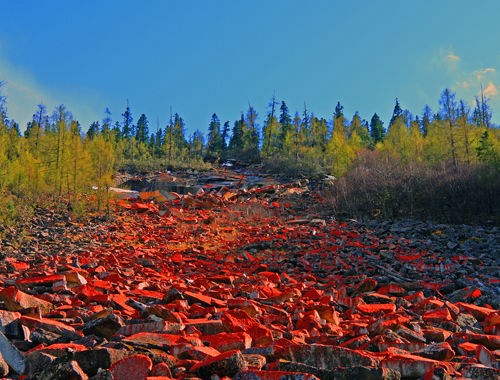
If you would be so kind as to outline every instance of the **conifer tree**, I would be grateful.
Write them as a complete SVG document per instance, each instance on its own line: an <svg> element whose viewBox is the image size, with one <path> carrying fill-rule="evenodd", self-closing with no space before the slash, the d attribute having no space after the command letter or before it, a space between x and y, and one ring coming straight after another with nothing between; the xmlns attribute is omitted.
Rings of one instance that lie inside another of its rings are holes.
<svg viewBox="0 0 500 380"><path fill-rule="evenodd" d="M428 128L430 124L432 121L432 112L429 106L425 104L425 106L422 113L421 128L423 136L427 135Z"/></svg>
<svg viewBox="0 0 500 380"><path fill-rule="evenodd" d="M398 98L395 99L395 104L393 112L389 125L389 129L398 117L400 117L403 115L403 111L401 107L400 106Z"/></svg>
<svg viewBox="0 0 500 380"><path fill-rule="evenodd" d="M276 117L276 107L278 104L274 96L269 104L269 111L263 129L262 156L268 158L275 156L280 149L282 133L281 128L282 128L278 121Z"/></svg>
<svg viewBox="0 0 500 380"><path fill-rule="evenodd" d="M230 154L232 158L237 158L239 154L243 150L244 140L244 135L247 129L243 114L241 114L240 120L235 121L234 124L230 141L229 146Z"/></svg>
<svg viewBox="0 0 500 380"><path fill-rule="evenodd" d="M221 135L220 126L220 121L217 115L214 113L212 116L209 126L208 133L208 138L206 150L206 159L210 161L217 161L221 159L223 151L224 145L223 139Z"/></svg>
<svg viewBox="0 0 500 380"><path fill-rule="evenodd" d="M125 139L130 139L134 134L133 119L128 100L127 98L127 103L126 108L123 114L122 115L123 119L122 130L122 137Z"/></svg>
<svg viewBox="0 0 500 380"><path fill-rule="evenodd" d="M228 121L226 121L223 126L221 134L222 145L223 151L223 158L225 158L227 154L228 146L228 142L230 127L230 122Z"/></svg>
<svg viewBox="0 0 500 380"><path fill-rule="evenodd" d="M383 141L385 134L385 130L383 126L383 122L382 121L377 114L375 112L371 119L370 124L370 135L375 145L376 144L380 142Z"/></svg>
<svg viewBox="0 0 500 380"><path fill-rule="evenodd" d="M283 150L290 133L292 132L292 119L289 113L288 107L285 101L281 101L279 122L281 127L280 145L280 149Z"/></svg>
<svg viewBox="0 0 500 380"><path fill-rule="evenodd" d="M86 134L87 138L91 140L92 139L100 132L100 126L98 121L93 121L95 122L92 122L88 129Z"/></svg>
<svg viewBox="0 0 500 380"><path fill-rule="evenodd" d="M255 109L250 105L249 106L246 116L246 124L249 128L244 132L243 139L243 155L244 161L251 163L259 162L260 158L259 149L260 138L259 135L257 122L256 122L258 115Z"/></svg>
<svg viewBox="0 0 500 380"><path fill-rule="evenodd" d="M147 146L149 134L149 122L145 114L143 112L139 118L137 122L136 130L136 134L135 136L137 141Z"/></svg>

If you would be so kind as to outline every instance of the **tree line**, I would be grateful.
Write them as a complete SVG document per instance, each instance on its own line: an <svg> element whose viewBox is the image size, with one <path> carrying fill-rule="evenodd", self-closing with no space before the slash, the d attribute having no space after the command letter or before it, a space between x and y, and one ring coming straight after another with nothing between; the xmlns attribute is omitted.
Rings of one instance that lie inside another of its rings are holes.
<svg viewBox="0 0 500 380"><path fill-rule="evenodd" d="M267 168L280 173L314 175L328 174L339 176L346 174L357 157L365 151L374 151L387 160L396 160L403 165L412 162L455 169L460 165L476 165L484 162L498 169L500 157L500 130L492 124L492 112L487 99L482 95L476 98L472 108L448 89L444 89L439 100L439 109L434 114L428 105L418 117L402 107L397 98L387 129L376 112L367 122L357 112L350 118L345 115L343 106L338 102L329 118L318 117L304 105L302 112L291 113L285 101L272 97L261 127L256 109L251 104L238 120L221 122L216 112L210 117L206 138L199 129L187 137L185 122L179 114L171 111L167 125L153 127L144 112L135 122L128 100L119 120L113 121L111 111L106 107L103 119L92 123L84 132L78 122L64 105L58 105L49 116L45 105L40 104L22 135L18 123L8 118L6 97L0 97L0 191L23 195L49 194L53 196L65 196L69 202L78 194L95 186L99 208L104 201L115 171L128 165L167 167L202 167L231 160L243 165L262 164Z"/></svg>

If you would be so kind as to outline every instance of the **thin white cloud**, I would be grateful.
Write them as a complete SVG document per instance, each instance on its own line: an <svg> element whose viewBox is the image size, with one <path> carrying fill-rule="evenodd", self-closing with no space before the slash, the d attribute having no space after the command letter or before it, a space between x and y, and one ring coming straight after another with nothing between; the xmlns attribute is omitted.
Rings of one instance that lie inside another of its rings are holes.
<svg viewBox="0 0 500 380"><path fill-rule="evenodd" d="M24 72L19 69L15 69L9 65L6 61L2 60L0 63L0 78L4 83L1 93L7 97L7 107L9 118L16 120L20 125L23 130L26 124L30 120L32 115L36 110L37 105L42 101L46 104L55 104L51 96L39 86L29 73Z"/></svg>
<svg viewBox="0 0 500 380"><path fill-rule="evenodd" d="M487 67L489 68L486 68L474 71L473 74L478 81L480 81L486 77L489 75L487 74L492 74L496 73L496 69L491 67Z"/></svg>
<svg viewBox="0 0 500 380"><path fill-rule="evenodd" d="M484 90L483 92L486 97L490 97L491 98L496 97L497 94L498 96L498 88L494 83L490 82L489 82L487 86Z"/></svg>
<svg viewBox="0 0 500 380"><path fill-rule="evenodd" d="M102 118L100 107L91 107L95 105L95 97L91 105L88 99L81 98L73 94L68 95L64 89L59 90L49 89L41 84L28 72L12 65L7 60L0 58L0 81L4 82L1 91L2 95L7 96L7 109L9 118L15 120L23 131L35 112L38 104L42 103L46 105L49 115L55 107L60 104L65 104L69 111L74 115L75 119L81 122L83 131L87 128L90 122Z"/></svg>
<svg viewBox="0 0 500 380"><path fill-rule="evenodd" d="M453 52L449 52L449 53L444 56L446 57L444 57L447 62L455 63L459 61L460 59L460 57L454 53Z"/></svg>

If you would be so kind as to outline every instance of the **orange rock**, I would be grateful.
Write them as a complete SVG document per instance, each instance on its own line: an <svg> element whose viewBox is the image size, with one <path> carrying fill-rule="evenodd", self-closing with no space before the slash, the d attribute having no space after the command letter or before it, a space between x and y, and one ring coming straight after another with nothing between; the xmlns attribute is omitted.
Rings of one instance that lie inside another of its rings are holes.
<svg viewBox="0 0 500 380"><path fill-rule="evenodd" d="M149 374L152 368L152 361L148 356L140 354L136 354L120 360L113 364L110 368L113 375L113 380L145 380Z"/></svg>
<svg viewBox="0 0 500 380"><path fill-rule="evenodd" d="M479 321L483 321L490 315L495 313L495 310L475 305L462 302L458 302L457 301L456 306L458 306L462 312L465 312L471 314Z"/></svg>
<svg viewBox="0 0 500 380"><path fill-rule="evenodd" d="M204 335L201 339L205 342L209 343L211 347L213 347L222 352L233 350L242 350L250 348L252 344L252 337L248 334L244 332L236 332L234 333L222 333L211 335Z"/></svg>
<svg viewBox="0 0 500 380"><path fill-rule="evenodd" d="M451 316L450 311L446 308L440 308L442 309L437 309L428 311L426 312L422 315L422 319L427 322L435 322L437 323L445 321L451 321L453 320Z"/></svg>
<svg viewBox="0 0 500 380"><path fill-rule="evenodd" d="M167 364L163 362L156 364L152 367L151 374L151 375L148 379L152 377L164 377L171 378L172 376L171 370Z"/></svg>
<svg viewBox="0 0 500 380"><path fill-rule="evenodd" d="M238 373L232 378L235 380L280 380L284 379L305 380L318 380L318 377L312 374L300 372L276 371L254 370L246 370Z"/></svg>
<svg viewBox="0 0 500 380"><path fill-rule="evenodd" d="M232 350L221 354L221 355L214 357L198 363L191 367L190 372L196 373L203 378L209 378L215 374L220 377L227 376L232 377L239 372L246 369L246 364L240 350Z"/></svg>
<svg viewBox="0 0 500 380"><path fill-rule="evenodd" d="M357 304L357 309L363 313L368 314L373 314L386 313L395 312L396 308L396 304Z"/></svg>
<svg viewBox="0 0 500 380"><path fill-rule="evenodd" d="M0 297L5 304L8 310L13 311L19 311L24 309L33 308L38 308L43 315L44 315L54 310L54 305L49 302L23 292L19 290L14 287L4 288L0 293Z"/></svg>

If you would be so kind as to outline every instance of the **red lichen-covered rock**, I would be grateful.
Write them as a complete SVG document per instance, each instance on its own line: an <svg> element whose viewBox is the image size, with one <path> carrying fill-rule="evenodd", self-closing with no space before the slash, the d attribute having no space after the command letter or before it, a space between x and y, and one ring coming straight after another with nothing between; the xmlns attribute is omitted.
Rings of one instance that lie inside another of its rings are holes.
<svg viewBox="0 0 500 380"><path fill-rule="evenodd" d="M88 335L93 334L107 338L111 338L124 324L123 320L117 315L113 313L111 309L107 309L95 314L91 316L89 321L84 324L83 329L83 334Z"/></svg>
<svg viewBox="0 0 500 380"><path fill-rule="evenodd" d="M151 360L148 356L140 354L136 354L127 357L118 361L112 365L110 369L114 380L129 380L133 379L140 380L145 380L149 374L151 370L153 365Z"/></svg>
<svg viewBox="0 0 500 380"><path fill-rule="evenodd" d="M455 304L461 311L472 314L478 321L483 321L490 315L494 314L495 310L484 307L479 306L462 302L459 302Z"/></svg>
<svg viewBox="0 0 500 380"><path fill-rule="evenodd" d="M450 361L455 355L455 353L451 347L447 342L438 343L427 345L422 349L415 352L414 354L420 356L425 357L431 359L442 361Z"/></svg>
<svg viewBox="0 0 500 380"><path fill-rule="evenodd" d="M246 369L246 364L240 350L234 350L232 351L228 351L217 356L198 363L191 367L190 372L196 373L202 378L209 378L213 375L216 375L220 377L226 376L231 377L241 371Z"/></svg>
<svg viewBox="0 0 500 380"><path fill-rule="evenodd" d="M9 287L0 291L0 299L4 302L6 306L9 311L20 311L24 309L35 308L39 310L42 315L44 315L50 312L54 309L54 305L50 302L43 300L39 298L23 292L14 287Z"/></svg>
<svg viewBox="0 0 500 380"><path fill-rule="evenodd" d="M148 377L148 379L151 377L165 377L172 378L172 374L170 368L166 363L162 362L154 365L153 366L151 372L151 376Z"/></svg>
<svg viewBox="0 0 500 380"><path fill-rule="evenodd" d="M38 328L58 334L68 339L73 340L79 339L81 337L81 333L76 331L73 327L53 319L45 318L37 318L26 316L22 316L20 319L20 323L32 329Z"/></svg>
<svg viewBox="0 0 500 380"><path fill-rule="evenodd" d="M406 354L401 354L397 355L391 355L382 360L380 364L382 368L387 368L395 370L399 372L404 379L406 377L411 378L421 378L433 373L434 369L438 364L437 361L413 355Z"/></svg>
<svg viewBox="0 0 500 380"><path fill-rule="evenodd" d="M222 333L210 335L205 335L201 338L203 342L207 343L212 347L222 352L233 350L244 350L250 348L252 344L252 337L248 334L244 332L237 332L233 333Z"/></svg>
<svg viewBox="0 0 500 380"><path fill-rule="evenodd" d="M176 344L180 340L182 339L182 335L169 334L159 333L141 332L124 338L123 341L127 343L149 346L155 346L161 348L168 348Z"/></svg>
<svg viewBox="0 0 500 380"><path fill-rule="evenodd" d="M304 373L296 372L276 371L248 370L246 371L242 371L236 374L233 378L235 380L292 380L319 380L315 375Z"/></svg>
<svg viewBox="0 0 500 380"><path fill-rule="evenodd" d="M365 314L373 314L388 313L395 312L396 310L396 306L397 305L388 303L390 304L382 303L384 304L359 304L357 305L357 309L361 312Z"/></svg>
<svg viewBox="0 0 500 380"><path fill-rule="evenodd" d="M301 344L287 347L282 354L282 357L291 361L296 361L319 368L327 368L345 366L369 366L374 367L378 366L379 360L365 352L357 351L346 348L317 344Z"/></svg>
<svg viewBox="0 0 500 380"><path fill-rule="evenodd" d="M31 378L62 376L93 376L94 380L110 380L117 375L131 380L136 378L249 377L395 380L401 378L496 378L498 360L500 317L493 291L500 282L493 274L497 262L484 251L480 259L448 252L437 240L444 239L454 247L456 236L412 230L411 240L398 231L398 225L372 230L361 224L321 218L323 197L303 184L266 184L259 188L230 188L207 183L204 192L184 194L160 190L141 194L139 199L113 201L116 215L96 228L67 220L52 232L26 229L29 238L18 242L32 241L35 249L5 247L8 254L0 273L2 279L0 311L0 351L10 368L10 378L22 373ZM39 226L50 226L49 220Z"/></svg>
<svg viewBox="0 0 500 380"><path fill-rule="evenodd" d="M438 323L445 321L452 321L453 319L448 308L439 308L441 309L436 309L425 312L422 316L422 319L427 322L431 322Z"/></svg>
<svg viewBox="0 0 500 380"><path fill-rule="evenodd" d="M495 354L482 345L478 345L476 348L475 356L479 363L489 367L491 367L499 369L500 365L498 359Z"/></svg>
<svg viewBox="0 0 500 380"><path fill-rule="evenodd" d="M110 368L113 364L124 358L133 354L133 352L110 348L108 347L103 347L101 348L84 350L75 352L73 355L75 361L77 361L79 365L88 375L92 376L96 374L99 368L104 369Z"/></svg>

